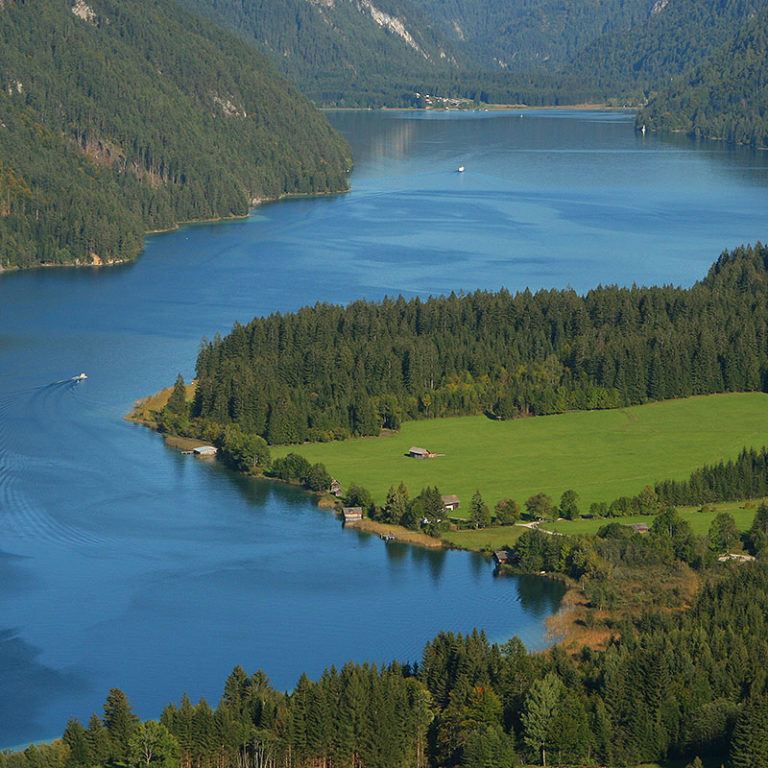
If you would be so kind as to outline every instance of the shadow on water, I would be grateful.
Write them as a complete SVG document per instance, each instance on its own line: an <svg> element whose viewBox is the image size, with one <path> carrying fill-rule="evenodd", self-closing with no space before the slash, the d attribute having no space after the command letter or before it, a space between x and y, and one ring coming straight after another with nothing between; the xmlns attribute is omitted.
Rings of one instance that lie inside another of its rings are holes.
<svg viewBox="0 0 768 768"><path fill-rule="evenodd" d="M487 573L489 570L489 562L487 558L479 554L470 554L470 564L472 571L475 576L480 576Z"/></svg>
<svg viewBox="0 0 768 768"><path fill-rule="evenodd" d="M395 563L403 562L407 556L409 549L411 549L411 545L405 544L401 542L388 542L385 547L387 558L390 562Z"/></svg>
<svg viewBox="0 0 768 768"><path fill-rule="evenodd" d="M517 580L519 602L528 614L543 618L556 612L559 608L566 589L565 585L558 581L534 575L518 575Z"/></svg>
<svg viewBox="0 0 768 768"><path fill-rule="evenodd" d="M417 564L423 569L425 565L434 583L439 584L444 568L448 551L444 549L427 549L422 547L414 546L412 549L412 562Z"/></svg>
<svg viewBox="0 0 768 768"><path fill-rule="evenodd" d="M180 459L188 461L201 461L210 465L210 469L224 477L235 487L246 502L254 508L263 509L271 502L278 501L283 507L306 507L311 500L307 492L296 486L274 480L249 477L228 468L214 460L180 455Z"/></svg>
<svg viewBox="0 0 768 768"><path fill-rule="evenodd" d="M26 558L0 550L0 584L4 587L0 592L0 603L6 598L22 594L35 586L35 577L28 569L23 568Z"/></svg>
<svg viewBox="0 0 768 768"><path fill-rule="evenodd" d="M51 699L61 693L87 690L87 682L75 675L63 673L46 666L38 661L40 650L19 637L17 631L12 629L0 629L0 678L3 682L2 689L4 700L14 702L13 707L3 707L3 716L0 720L0 744L22 743L40 738L41 732L38 716Z"/></svg>

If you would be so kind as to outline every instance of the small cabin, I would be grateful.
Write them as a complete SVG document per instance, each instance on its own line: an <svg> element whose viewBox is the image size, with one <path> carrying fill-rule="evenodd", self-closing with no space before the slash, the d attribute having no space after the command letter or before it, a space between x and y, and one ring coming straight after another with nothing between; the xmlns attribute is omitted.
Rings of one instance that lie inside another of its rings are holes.
<svg viewBox="0 0 768 768"><path fill-rule="evenodd" d="M342 490L341 485L338 481L334 479L331 483L329 489L329 493L337 497L341 497L343 494Z"/></svg>
<svg viewBox="0 0 768 768"><path fill-rule="evenodd" d="M343 507L342 512L342 519L344 523L354 521L361 520L363 515L363 511L361 507Z"/></svg>
<svg viewBox="0 0 768 768"><path fill-rule="evenodd" d="M512 562L512 557L510 552L506 550L500 550L498 551L494 551L493 556L494 562L498 565L503 565L508 564Z"/></svg>
<svg viewBox="0 0 768 768"><path fill-rule="evenodd" d="M429 458L434 458L437 454L432 453L426 449L419 447L414 446L409 449L408 455L412 458L424 459Z"/></svg>
<svg viewBox="0 0 768 768"><path fill-rule="evenodd" d="M213 446L206 445L204 446L199 446L193 449L194 455L204 457L208 457L215 456L217 452L217 448Z"/></svg>
<svg viewBox="0 0 768 768"><path fill-rule="evenodd" d="M455 495L448 495L446 496L441 496L443 506L446 511L455 511L459 508L460 502L459 497Z"/></svg>
<svg viewBox="0 0 768 768"><path fill-rule="evenodd" d="M633 524L627 524L627 527L631 528L634 532L641 533L648 533L648 525L645 523L635 523Z"/></svg>

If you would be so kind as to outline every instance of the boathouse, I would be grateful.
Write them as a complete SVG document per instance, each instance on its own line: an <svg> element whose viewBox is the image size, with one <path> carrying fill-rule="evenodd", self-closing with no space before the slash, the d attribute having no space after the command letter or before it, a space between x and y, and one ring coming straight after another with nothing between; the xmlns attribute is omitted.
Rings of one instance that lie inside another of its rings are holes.
<svg viewBox="0 0 768 768"><path fill-rule="evenodd" d="M342 512L342 519L344 523L354 521L361 520L363 515L363 511L361 507L343 507Z"/></svg>
<svg viewBox="0 0 768 768"><path fill-rule="evenodd" d="M498 565L503 565L508 564L512 562L512 557L510 552L506 550L501 550L493 552L493 558L494 562Z"/></svg>
<svg viewBox="0 0 768 768"><path fill-rule="evenodd" d="M217 448L213 446L199 446L194 448L193 452L196 456L207 457L215 456L217 452Z"/></svg>
<svg viewBox="0 0 768 768"><path fill-rule="evenodd" d="M460 501L458 496L454 495L447 495L445 496L441 496L443 506L446 511L456 511L459 507Z"/></svg>

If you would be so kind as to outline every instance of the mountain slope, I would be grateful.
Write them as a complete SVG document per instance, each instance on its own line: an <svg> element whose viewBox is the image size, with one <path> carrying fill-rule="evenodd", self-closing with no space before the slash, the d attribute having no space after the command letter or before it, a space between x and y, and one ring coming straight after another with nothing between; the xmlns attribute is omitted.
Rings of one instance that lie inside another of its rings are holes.
<svg viewBox="0 0 768 768"><path fill-rule="evenodd" d="M327 95L322 101L343 104L344 95L389 90L393 81L456 71L467 64L456 46L450 44L418 7L409 0L256 0L246 3L241 0L181 0L187 8L210 18L236 32L270 56L277 66L314 98L321 92Z"/></svg>
<svg viewBox="0 0 768 768"><path fill-rule="evenodd" d="M638 25L626 32L606 34L584 49L574 60L572 70L583 77L593 78L596 83L604 85L616 84L619 88L654 89L669 84L670 80L701 64L721 46L727 43L746 22L768 5L768 0L656 0L646 23Z"/></svg>
<svg viewBox="0 0 768 768"><path fill-rule="evenodd" d="M0 267L58 263L96 263L133 258L140 252L145 231L173 226L177 221L243 215L256 199L286 194L336 191L346 188L345 172L351 162L349 148L310 103L283 80L266 60L245 43L166 0L126 3L112 0L19 0L14 4L0 1Z"/></svg>
<svg viewBox="0 0 768 768"><path fill-rule="evenodd" d="M684 132L692 136L725 140L734 143L768 147L768 17L768 8L755 16L725 45L719 49L694 70L658 93L637 117L637 123L651 130Z"/></svg>
<svg viewBox="0 0 768 768"><path fill-rule="evenodd" d="M534 70L552 72L569 64L580 50L601 36L612 31L625 30L646 20L654 0L518 0L502 3L485 0L414 0L449 40L453 41L480 69L522 71Z"/></svg>

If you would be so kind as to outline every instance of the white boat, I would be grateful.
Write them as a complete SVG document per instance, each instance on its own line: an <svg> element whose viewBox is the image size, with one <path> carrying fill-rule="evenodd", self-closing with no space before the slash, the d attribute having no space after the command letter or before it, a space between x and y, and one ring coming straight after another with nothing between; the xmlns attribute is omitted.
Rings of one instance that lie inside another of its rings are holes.
<svg viewBox="0 0 768 768"><path fill-rule="evenodd" d="M87 379L87 375L83 372L80 373L80 374L72 378L73 381L81 381Z"/></svg>
<svg viewBox="0 0 768 768"><path fill-rule="evenodd" d="M462 173L463 173L465 169L463 165L458 167L457 172Z"/></svg>

